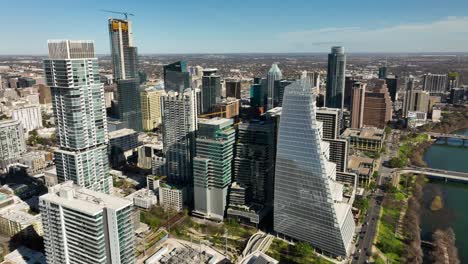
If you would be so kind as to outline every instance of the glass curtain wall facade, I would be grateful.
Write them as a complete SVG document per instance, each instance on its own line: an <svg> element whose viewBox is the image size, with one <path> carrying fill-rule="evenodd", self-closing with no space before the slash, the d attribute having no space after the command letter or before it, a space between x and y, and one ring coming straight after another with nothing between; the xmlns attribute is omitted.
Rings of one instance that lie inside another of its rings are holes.
<svg viewBox="0 0 468 264"><path fill-rule="evenodd" d="M328 65L327 78L326 89L325 106L329 108L337 108L342 109L344 106L344 97L345 79L346 61L346 57L343 47L332 47L331 52L328 56Z"/></svg>
<svg viewBox="0 0 468 264"><path fill-rule="evenodd" d="M275 171L274 204L274 230L279 234L297 240L307 242L324 253L336 256L347 256L350 250L355 227L350 205L342 202L343 196L343 186L336 181L336 165L327 160L323 147L315 111L315 90L307 79L301 79L286 87L279 131Z"/></svg>

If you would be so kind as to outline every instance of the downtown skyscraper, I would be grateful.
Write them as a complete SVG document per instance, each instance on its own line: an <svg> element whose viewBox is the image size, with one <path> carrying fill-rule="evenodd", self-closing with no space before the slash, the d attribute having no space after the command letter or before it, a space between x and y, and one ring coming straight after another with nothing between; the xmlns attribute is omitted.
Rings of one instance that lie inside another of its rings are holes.
<svg viewBox="0 0 468 264"><path fill-rule="evenodd" d="M331 52L328 56L328 63L327 80L326 87L325 106L329 108L338 108L343 110L344 104L345 75L346 67L346 56L344 52L344 47L332 47Z"/></svg>
<svg viewBox="0 0 468 264"><path fill-rule="evenodd" d="M270 69L267 74L267 110L274 108L275 92L275 81L281 80L282 78L282 73L277 64L272 64L271 68Z"/></svg>
<svg viewBox="0 0 468 264"><path fill-rule="evenodd" d="M187 186L193 185L193 160L195 152L195 133L197 129L197 104L195 90L188 88L184 92L180 93L172 91L161 97L163 146L166 160L166 172L169 182Z"/></svg>
<svg viewBox="0 0 468 264"><path fill-rule="evenodd" d="M138 58L137 49L133 44L132 21L119 19L110 18L108 22L110 40L110 44L113 67L114 77L117 84L118 114L121 121L124 122L126 127L139 131L143 130L139 85L139 80L137 68Z"/></svg>
<svg viewBox="0 0 468 264"><path fill-rule="evenodd" d="M351 205L343 200L343 184L336 182L336 165L327 159L326 143L322 141L319 123L316 118L316 108L315 91L308 79L301 79L286 87L279 130L275 171L274 202L274 229L278 234L308 243L327 254L344 257L350 253L355 226L351 209Z"/></svg>
<svg viewBox="0 0 468 264"><path fill-rule="evenodd" d="M95 55L93 41L86 41L57 40L48 42L49 54L49 59L44 60L44 68L47 85L51 87L53 111L57 130L57 138L59 149L54 152L58 183L71 180L77 185L94 190L108 193L112 186L112 179L109 175L109 169L107 153L108 141L106 113L103 86L100 82L98 61Z"/></svg>
<svg viewBox="0 0 468 264"><path fill-rule="evenodd" d="M223 220L226 208L228 189L231 182L231 171L233 156L233 151L236 131L233 126L233 119L221 118L213 118L211 119L199 119L196 143L196 155L193 162L194 176L194 214L198 214L204 217L212 219Z"/></svg>

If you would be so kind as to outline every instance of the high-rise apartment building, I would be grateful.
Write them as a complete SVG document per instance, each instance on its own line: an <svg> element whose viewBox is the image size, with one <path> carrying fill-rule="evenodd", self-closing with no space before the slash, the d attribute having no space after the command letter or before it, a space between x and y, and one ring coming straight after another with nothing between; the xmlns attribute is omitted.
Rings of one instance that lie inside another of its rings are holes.
<svg viewBox="0 0 468 264"><path fill-rule="evenodd" d="M361 83L359 82L353 86L351 96L351 128L359 128L363 127L364 107L365 103L366 85L365 83Z"/></svg>
<svg viewBox="0 0 468 264"><path fill-rule="evenodd" d="M439 95L443 94L447 92L447 88L448 78L447 74L433 74L429 73L423 75L423 90L428 92L432 95Z"/></svg>
<svg viewBox="0 0 468 264"><path fill-rule="evenodd" d="M332 47L331 52L328 56L328 63L327 80L326 87L325 106L329 108L337 108L342 109L344 106L344 94L345 82L346 60L346 56L344 52L344 47Z"/></svg>
<svg viewBox="0 0 468 264"><path fill-rule="evenodd" d="M20 158L22 154L26 152L26 144L24 136L24 130L22 125L20 121L14 120L0 120L0 169L6 168L6 166Z"/></svg>
<svg viewBox="0 0 468 264"><path fill-rule="evenodd" d="M328 254L345 257L350 254L355 225L351 209L351 205L343 200L343 185L336 181L336 165L328 161L324 151L316 117L315 96L313 87L307 80L302 79L286 87L279 131L277 149L274 192L274 229L279 235L310 243L314 247Z"/></svg>
<svg viewBox="0 0 468 264"><path fill-rule="evenodd" d="M196 155L193 162L194 178L194 214L199 214L204 217L212 219L223 220L225 213L227 202L228 187L231 183L231 169L233 157L233 150L235 139L235 130L233 126L233 120L224 118L213 118L211 119L199 119L196 143Z"/></svg>
<svg viewBox="0 0 468 264"><path fill-rule="evenodd" d="M111 18L108 22L110 40L110 44L113 67L114 77L117 83L117 94L119 119L129 128L133 129L136 131L142 131L142 123L139 84L140 84L137 67L138 62L137 49L133 44L133 38L132 25L131 21L119 19Z"/></svg>
<svg viewBox="0 0 468 264"><path fill-rule="evenodd" d="M190 74L187 69L187 63L184 61L179 61L163 66L164 82L164 86L166 91L183 92L186 88L190 88Z"/></svg>
<svg viewBox="0 0 468 264"><path fill-rule="evenodd" d="M157 90L153 88L148 88L144 90L140 93L141 102L143 129L146 131L151 131L160 126L161 124L161 96L165 95L165 90Z"/></svg>
<svg viewBox="0 0 468 264"><path fill-rule="evenodd" d="M47 85L51 87L53 102L53 109L57 132L57 138L59 149L54 152L58 182L71 180L80 186L103 192L109 192L112 186L112 179L109 174L107 151L108 143L107 125L103 86L100 82L98 61L94 52L94 42L88 41L57 40L59 41L49 41L49 59L44 60L44 66Z"/></svg>
<svg viewBox="0 0 468 264"><path fill-rule="evenodd" d="M277 64L272 64L271 68L270 69L267 74L267 109L265 110L269 110L274 107L275 89L274 90L275 85L275 81L281 80L282 78L282 73Z"/></svg>
<svg viewBox="0 0 468 264"><path fill-rule="evenodd" d="M130 264L135 262L134 252L135 250L134 241L133 212L132 201L94 191L74 185L70 180L61 184L49 188L49 192L39 198L39 207L43 225L45 253L48 264L78 263L89 264L103 263Z"/></svg>
<svg viewBox="0 0 468 264"><path fill-rule="evenodd" d="M326 139L335 139L339 137L341 128L341 116L340 109L322 107L324 108L319 108L315 110L317 122L318 121L319 121L323 123L323 138Z"/></svg>
<svg viewBox="0 0 468 264"><path fill-rule="evenodd" d="M26 105L28 106L24 106L13 109L11 113L12 115L12 119L20 121L23 126L23 127L27 133L35 129L43 127L42 126L42 118L41 107L38 105Z"/></svg>
<svg viewBox="0 0 468 264"><path fill-rule="evenodd" d="M420 90L407 90L405 96L403 107L404 111L403 113L404 117L408 117L408 112L422 112L426 113L428 112L429 104L430 93L426 91Z"/></svg>
<svg viewBox="0 0 468 264"><path fill-rule="evenodd" d="M229 80L225 80L226 93L226 97L232 97L237 99L241 99L241 83L239 79L227 79Z"/></svg>
<svg viewBox="0 0 468 264"><path fill-rule="evenodd" d="M390 96L388 91L387 86L384 80L379 80L374 87L365 93L364 104L364 108L363 123L365 126L369 126L381 128L384 128L388 122L392 119L392 104Z"/></svg>
<svg viewBox="0 0 468 264"><path fill-rule="evenodd" d="M221 83L221 77L217 73L217 69L203 69L202 86L201 90L202 94L202 113L210 113L215 111L216 105L221 99L221 92L222 88Z"/></svg>
<svg viewBox="0 0 468 264"><path fill-rule="evenodd" d="M186 89L183 93L179 93L171 91L162 97L161 104L162 116L163 151L166 158L166 174L170 183L174 183L191 186L193 183L193 159L195 152L195 133L197 129L197 105L194 89Z"/></svg>

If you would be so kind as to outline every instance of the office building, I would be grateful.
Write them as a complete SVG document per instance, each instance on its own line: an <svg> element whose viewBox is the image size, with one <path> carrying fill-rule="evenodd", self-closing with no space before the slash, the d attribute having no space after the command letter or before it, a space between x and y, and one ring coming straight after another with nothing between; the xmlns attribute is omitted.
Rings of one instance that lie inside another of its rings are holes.
<svg viewBox="0 0 468 264"><path fill-rule="evenodd" d="M329 108L337 108L342 109L344 106L344 94L345 82L346 60L346 56L344 52L344 47L332 47L331 52L328 56L328 63L327 80L326 87L325 106Z"/></svg>
<svg viewBox="0 0 468 264"><path fill-rule="evenodd" d="M36 84L36 80L32 78L26 77L19 77L17 81L17 88L24 88L31 87Z"/></svg>
<svg viewBox="0 0 468 264"><path fill-rule="evenodd" d="M276 107L281 107L282 105L283 98L285 87L292 83L292 81L286 80L278 80L274 82L274 99L273 106Z"/></svg>
<svg viewBox="0 0 468 264"><path fill-rule="evenodd" d="M252 84L250 90L250 106L255 107L263 107L263 96L262 85L260 84Z"/></svg>
<svg viewBox="0 0 468 264"><path fill-rule="evenodd" d="M345 172L347 171L348 149L348 141L343 139L323 139L324 141L329 143L329 161L330 161L336 164L336 171L339 172Z"/></svg>
<svg viewBox="0 0 468 264"><path fill-rule="evenodd" d="M217 73L217 69L203 69L202 86L201 90L202 96L202 113L211 113L215 111L216 105L221 99L221 88L222 90L221 81L221 77Z"/></svg>
<svg viewBox="0 0 468 264"><path fill-rule="evenodd" d="M452 88L450 91L450 103L454 105L464 105L466 100L465 98L468 96L467 92L468 90L468 88L461 87L463 88Z"/></svg>
<svg viewBox="0 0 468 264"><path fill-rule="evenodd" d="M241 99L241 83L239 79L228 79L226 80L225 81L226 93L226 97L230 97L238 99Z"/></svg>
<svg viewBox="0 0 468 264"><path fill-rule="evenodd" d="M443 94L447 92L447 88L448 78L447 74L433 74L429 73L423 75L423 90L428 92L432 95L439 95Z"/></svg>
<svg viewBox="0 0 468 264"><path fill-rule="evenodd" d="M447 85L447 91L451 91L452 88L456 88L459 87L459 82L460 76L458 72L449 72L447 75L448 80Z"/></svg>
<svg viewBox="0 0 468 264"><path fill-rule="evenodd" d="M380 79L386 79L387 77L387 68L388 67L384 66L379 68L378 77Z"/></svg>
<svg viewBox="0 0 468 264"><path fill-rule="evenodd" d="M360 150L365 151L380 152L381 148L382 148L385 136L383 129L379 129L374 127L365 127L360 129L353 129L349 128L344 131L342 135L343 139L348 139L351 147Z"/></svg>
<svg viewBox="0 0 468 264"><path fill-rule="evenodd" d="M278 235L309 243L315 248L329 255L345 257L350 254L355 228L351 207L343 198L343 185L336 181L336 165L328 161L323 149L322 139L317 125L314 88L305 78L295 82L286 88L279 130L275 171L274 200L274 229Z"/></svg>
<svg viewBox="0 0 468 264"><path fill-rule="evenodd" d="M345 79L344 99L344 108L350 110L352 107L352 98L353 88L360 82L359 79L352 76L346 76Z"/></svg>
<svg viewBox="0 0 468 264"><path fill-rule="evenodd" d="M26 146L24 134L24 130L20 122L15 120L0 120L0 169L5 169L10 163L14 162L20 158L22 154L26 152Z"/></svg>
<svg viewBox="0 0 468 264"><path fill-rule="evenodd" d="M143 130L148 131L152 131L157 128L161 125L161 97L165 94L164 90L158 90L151 88L147 88L141 92L140 96L141 100L142 117L143 125Z"/></svg>
<svg viewBox="0 0 468 264"><path fill-rule="evenodd" d="M29 105L27 106L19 107L12 110L11 115L12 113L12 119L20 121L27 134L31 131L42 127L42 115L40 106L36 105Z"/></svg>
<svg viewBox="0 0 468 264"><path fill-rule="evenodd" d="M359 82L353 86L351 96L351 122L350 127L353 128L359 128L363 127L364 113L365 98L366 92L366 85L365 83L361 83Z"/></svg>
<svg viewBox="0 0 468 264"><path fill-rule="evenodd" d="M183 92L186 88L190 88L190 74L187 69L187 63L184 61L178 61L164 66L163 65L164 85L165 91Z"/></svg>
<svg viewBox="0 0 468 264"><path fill-rule="evenodd" d="M375 160L371 158L352 155L351 155L349 159L348 166L348 171L354 173L358 176L358 186L363 187L365 187L369 186L370 182L372 181L372 177L374 170L375 164Z"/></svg>
<svg viewBox="0 0 468 264"><path fill-rule="evenodd" d="M183 93L170 92L166 95L162 97L162 124L163 144L166 161L166 166L168 181L171 183L188 184L192 186L193 182L192 172L193 168L193 160L195 148L195 133L197 129L197 109L194 90L190 89L186 89Z"/></svg>
<svg viewBox="0 0 468 264"><path fill-rule="evenodd" d="M267 74L267 110L274 108L275 88L274 90L275 82L282 79L282 75L281 71L276 63L271 65L271 67Z"/></svg>
<svg viewBox="0 0 468 264"><path fill-rule="evenodd" d="M235 139L235 130L233 126L233 120L224 118L213 118L211 119L199 119L198 124L198 129L196 141L196 155L193 162L194 178L194 209L193 213L209 219L223 220L226 208L228 188L231 183L231 166L233 158L233 150Z"/></svg>
<svg viewBox="0 0 468 264"><path fill-rule="evenodd" d="M413 97L413 92L415 87L414 78L411 74L410 76L406 78L406 85L404 93L404 97L403 101L402 112L403 117L406 117L408 111L411 111L411 106L410 108L411 103L409 103L413 101L412 95Z"/></svg>
<svg viewBox="0 0 468 264"><path fill-rule="evenodd" d="M49 59L44 60L45 73L47 85L51 87L53 98L53 108L59 149L54 152L58 182L71 180L80 186L103 192L109 192L112 187L112 180L109 174L107 151L108 137L103 85L100 83L98 62L94 52L94 43L89 41L58 40L60 41L49 41Z"/></svg>
<svg viewBox="0 0 468 264"><path fill-rule="evenodd" d="M320 108L316 109L316 117L317 121L319 121L323 123L323 138L326 139L336 139L339 137L341 128L341 116L340 109L330 108L322 107L324 108Z"/></svg>
<svg viewBox="0 0 468 264"><path fill-rule="evenodd" d="M388 92L387 86L384 80L379 80L374 87L365 93L364 104L364 109L363 122L364 126L369 126L373 127L384 128L388 122L392 120L392 104L390 96Z"/></svg>
<svg viewBox="0 0 468 264"><path fill-rule="evenodd" d="M408 117L408 112L412 111L423 112L428 112L430 93L426 91L418 90L407 90L405 94L404 104L403 108L404 110L403 115L405 118Z"/></svg>
<svg viewBox="0 0 468 264"><path fill-rule="evenodd" d="M117 167L125 163L128 158L132 157L135 151L140 145L138 138L138 133L132 129L125 128L118 130L109 132L109 139L110 155L109 159L111 163L112 167Z"/></svg>
<svg viewBox="0 0 468 264"><path fill-rule="evenodd" d="M45 253L48 264L79 263L108 263L129 264L135 262L134 230L132 218L133 207L132 201L94 191L74 185L70 180L61 184L49 188L49 192L39 198L39 206L43 224Z"/></svg>
<svg viewBox="0 0 468 264"><path fill-rule="evenodd" d="M137 49L133 44L133 34L131 21L119 19L110 18L108 22L109 30L111 55L112 59L114 78L117 84L118 115L120 120L125 123L126 127L138 131L142 131L142 126L141 107L139 86L140 84L137 67L138 62Z"/></svg>
<svg viewBox="0 0 468 264"><path fill-rule="evenodd" d="M396 101L396 97L398 90L398 77L394 75L389 75L385 80L387 85L388 91L390 95L392 102L394 102Z"/></svg>

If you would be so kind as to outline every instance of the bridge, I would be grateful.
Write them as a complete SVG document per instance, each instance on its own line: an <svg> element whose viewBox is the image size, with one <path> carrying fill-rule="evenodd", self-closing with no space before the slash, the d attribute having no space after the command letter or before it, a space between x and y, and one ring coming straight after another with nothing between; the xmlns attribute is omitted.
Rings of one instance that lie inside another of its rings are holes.
<svg viewBox="0 0 468 264"><path fill-rule="evenodd" d="M461 140L464 145L466 140L468 143L468 135L456 134L450 134L440 133L430 132L426 134L430 135L433 138L442 138L446 140L450 139L450 138L454 139L458 139Z"/></svg>
<svg viewBox="0 0 468 264"><path fill-rule="evenodd" d="M431 177L442 178L447 180L448 179L459 181L468 182L468 173L455 171L442 170L440 169L428 168L412 166L409 166L398 171L401 173L405 173L424 174Z"/></svg>

